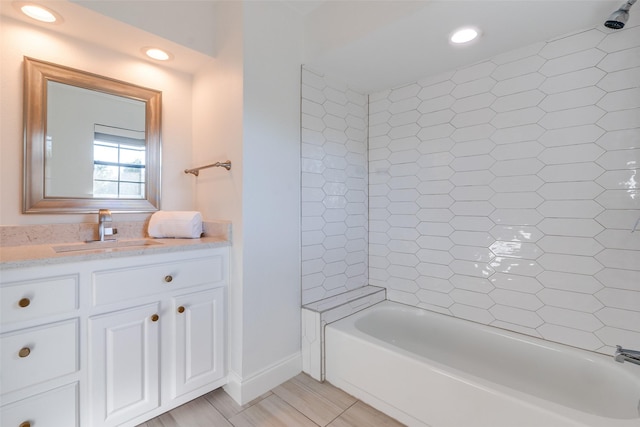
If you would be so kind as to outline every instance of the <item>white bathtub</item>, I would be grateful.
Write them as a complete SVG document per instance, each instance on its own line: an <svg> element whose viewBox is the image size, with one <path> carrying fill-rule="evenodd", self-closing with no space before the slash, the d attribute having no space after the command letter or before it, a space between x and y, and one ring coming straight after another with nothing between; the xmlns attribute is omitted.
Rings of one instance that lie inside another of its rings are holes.
<svg viewBox="0 0 640 427"><path fill-rule="evenodd" d="M613 358L388 301L374 306L326 326L326 380L409 426L458 427L640 427L640 366L615 362Z"/></svg>

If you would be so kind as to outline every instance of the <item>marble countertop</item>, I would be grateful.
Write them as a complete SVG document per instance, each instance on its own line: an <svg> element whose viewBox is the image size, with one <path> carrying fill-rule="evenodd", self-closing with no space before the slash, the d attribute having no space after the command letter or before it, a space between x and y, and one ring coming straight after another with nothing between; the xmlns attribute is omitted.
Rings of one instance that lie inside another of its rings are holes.
<svg viewBox="0 0 640 427"><path fill-rule="evenodd" d="M55 248L68 245L47 244L37 245L6 247L0 247L0 269L22 268L55 264L103 259L117 258L143 255L165 253L230 246L230 241L224 236L215 236L213 237L204 237L197 239L150 239L154 244L144 246L140 245L91 249L60 252L56 252ZM127 243L127 239L122 239L121 243ZM142 239L135 239L136 243Z"/></svg>
<svg viewBox="0 0 640 427"><path fill-rule="evenodd" d="M146 232L146 222L120 222L116 242L95 242L97 228L96 224L67 224L24 226L0 226L0 269L27 268L55 264L166 253L231 246L231 223L227 221L205 221L203 224L204 236L198 239L166 238L150 238ZM89 244L81 243L89 240Z"/></svg>

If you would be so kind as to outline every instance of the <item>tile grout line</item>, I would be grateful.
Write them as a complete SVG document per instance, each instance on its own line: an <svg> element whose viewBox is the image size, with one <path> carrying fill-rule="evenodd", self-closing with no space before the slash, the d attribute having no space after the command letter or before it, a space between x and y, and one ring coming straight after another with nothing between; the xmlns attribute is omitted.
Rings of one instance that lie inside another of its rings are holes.
<svg viewBox="0 0 640 427"><path fill-rule="evenodd" d="M331 424L338 419L344 415L345 413L346 412L359 402L361 401L359 400L355 400L355 402L350 405L339 414L327 424L327 426Z"/></svg>
<svg viewBox="0 0 640 427"><path fill-rule="evenodd" d="M326 427L324 426L320 426L319 424L312 420L306 415L300 411L292 405L286 400L274 393L273 395L275 396L288 406L308 420L313 424L316 426L321 427Z"/></svg>

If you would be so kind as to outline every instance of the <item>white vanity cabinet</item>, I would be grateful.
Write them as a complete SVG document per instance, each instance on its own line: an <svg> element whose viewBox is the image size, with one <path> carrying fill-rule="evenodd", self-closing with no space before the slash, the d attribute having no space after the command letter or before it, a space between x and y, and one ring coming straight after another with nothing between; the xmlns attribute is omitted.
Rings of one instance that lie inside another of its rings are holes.
<svg viewBox="0 0 640 427"><path fill-rule="evenodd" d="M80 352L81 348L80 333L81 329L79 295L80 271L73 266L56 266L37 269L1 271L0 304L0 412L0 425L10 427L76 427L80 426L78 386L81 376Z"/></svg>
<svg viewBox="0 0 640 427"><path fill-rule="evenodd" d="M17 291L22 281L7 283L2 271L2 372L2 397L11 396L11 403L2 407L2 427L21 427L33 426L42 427L132 427L223 385L226 381L225 363L226 295L228 280L228 247L211 248L79 262L55 266L56 275L49 278L27 281L32 288ZM32 309L42 300L35 291L45 287L44 282L56 289L47 299L61 306L54 310L47 305L47 315L38 322L17 308L25 297ZM21 370L16 367L22 361L18 353L36 339L41 341L30 350L30 365ZM45 422L28 412L48 412L51 421ZM65 407L72 417L51 412ZM48 266L23 271L37 271L46 275ZM50 404L46 404L46 392L51 393ZM43 358L40 351L46 351L51 357ZM14 276L20 272L8 270ZM8 312L5 305L12 307Z"/></svg>
<svg viewBox="0 0 640 427"><path fill-rule="evenodd" d="M106 426L135 425L148 415L164 412L164 408L185 402L223 384L224 370L225 293L227 281L228 258L226 249L205 254L194 252L190 258L176 260L169 257L158 261L147 256L144 263L121 262L107 269L94 271L92 275L92 307L89 319L89 389L91 405L91 425Z"/></svg>

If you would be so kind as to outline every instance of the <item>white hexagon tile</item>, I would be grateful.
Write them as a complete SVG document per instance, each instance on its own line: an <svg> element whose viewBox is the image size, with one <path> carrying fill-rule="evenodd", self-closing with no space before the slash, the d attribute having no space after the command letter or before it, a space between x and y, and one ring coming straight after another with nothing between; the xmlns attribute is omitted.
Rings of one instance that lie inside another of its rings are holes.
<svg viewBox="0 0 640 427"><path fill-rule="evenodd" d="M640 37L640 25L617 32L595 28L517 50L474 65L373 94L368 98L309 70L303 70L303 293L307 302L366 283L386 288L389 299L607 354L617 344L640 349L640 229L630 232L640 216ZM326 243L332 236L327 224L343 223L344 227L333 229L344 240L333 246ZM329 248L345 248L333 258L327 256ZM344 210L344 215L328 215L329 210ZM353 202L362 206L358 211L348 209ZM326 171L343 170L327 179ZM353 265L357 276L346 274ZM357 173L347 173L347 162ZM325 144L342 144L342 150Z"/></svg>
<svg viewBox="0 0 640 427"><path fill-rule="evenodd" d="M339 82L327 78L307 68L302 69L302 195L302 271L303 305L367 285L368 281L368 263L367 248L368 244L367 133L368 122L367 97L352 90Z"/></svg>

